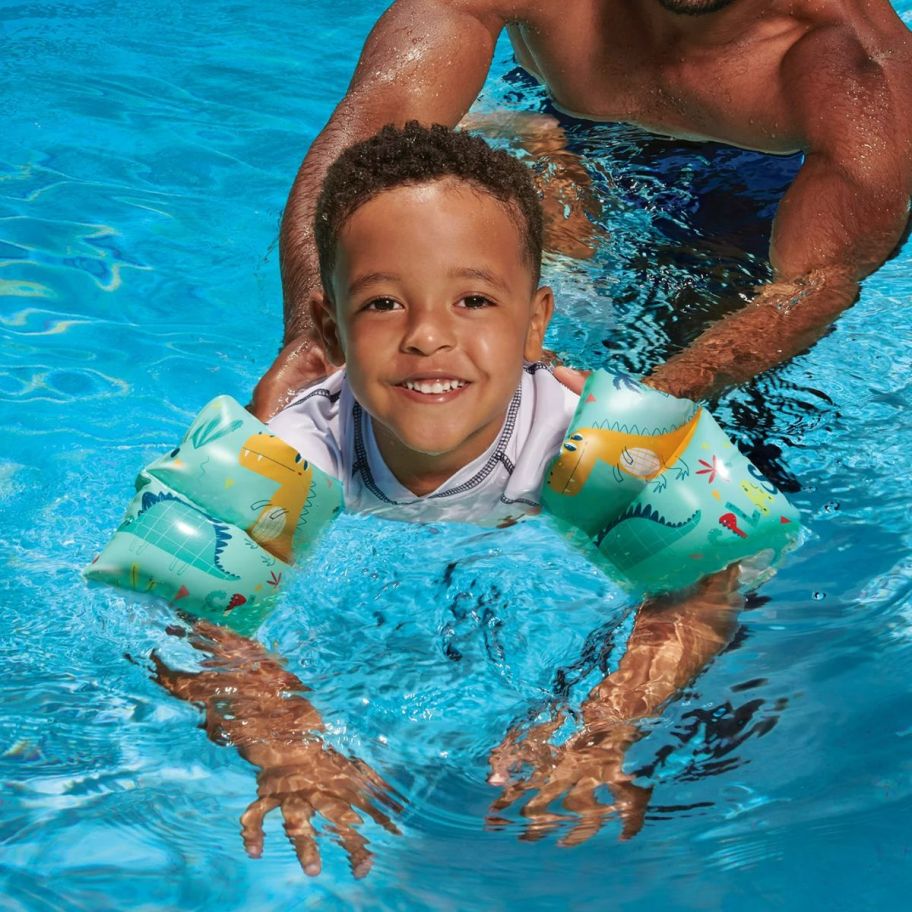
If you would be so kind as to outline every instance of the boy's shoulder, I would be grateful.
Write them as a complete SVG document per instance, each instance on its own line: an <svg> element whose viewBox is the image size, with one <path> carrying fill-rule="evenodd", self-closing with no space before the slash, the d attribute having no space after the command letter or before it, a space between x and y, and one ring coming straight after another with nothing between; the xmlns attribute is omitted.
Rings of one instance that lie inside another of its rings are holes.
<svg viewBox="0 0 912 912"><path fill-rule="evenodd" d="M514 473L510 487L514 487L517 482L527 486L530 490L541 484L541 479L547 465L558 451L577 406L580 397L556 378L549 366L542 363L529 363L524 366L523 382L521 386L522 404L516 415L517 427L513 439L512 454L518 471Z"/></svg>
<svg viewBox="0 0 912 912"><path fill-rule="evenodd" d="M286 441L321 469L336 478L342 478L343 423L340 419L340 403L343 397L344 369L341 369L297 392L291 402L267 422L271 431Z"/></svg>

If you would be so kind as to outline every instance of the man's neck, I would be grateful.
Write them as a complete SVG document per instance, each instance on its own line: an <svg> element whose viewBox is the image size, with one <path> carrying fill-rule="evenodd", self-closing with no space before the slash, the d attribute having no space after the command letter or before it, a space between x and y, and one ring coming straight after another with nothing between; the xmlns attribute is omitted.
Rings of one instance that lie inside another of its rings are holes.
<svg viewBox="0 0 912 912"><path fill-rule="evenodd" d="M753 34L764 21L785 13L787 4L780 0L733 0L729 5L714 11L692 14L668 10L657 0L636 0L638 11L644 26L659 46L666 47L685 46L690 49L702 47L709 48L727 45Z"/></svg>

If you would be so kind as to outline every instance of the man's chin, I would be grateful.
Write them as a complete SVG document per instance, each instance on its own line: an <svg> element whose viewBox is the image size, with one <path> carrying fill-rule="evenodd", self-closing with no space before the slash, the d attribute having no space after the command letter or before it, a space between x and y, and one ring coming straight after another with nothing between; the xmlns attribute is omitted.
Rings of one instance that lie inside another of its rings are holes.
<svg viewBox="0 0 912 912"><path fill-rule="evenodd" d="M658 0L661 6L668 11L676 14L697 16L717 12L730 5L735 0Z"/></svg>

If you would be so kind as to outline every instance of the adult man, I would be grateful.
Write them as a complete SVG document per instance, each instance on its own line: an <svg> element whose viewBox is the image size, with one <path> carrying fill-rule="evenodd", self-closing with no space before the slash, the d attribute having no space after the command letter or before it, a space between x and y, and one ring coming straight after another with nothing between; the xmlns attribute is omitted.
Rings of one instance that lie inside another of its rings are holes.
<svg viewBox="0 0 912 912"><path fill-rule="evenodd" d="M709 139L773 153L804 151L805 163L783 198L774 223L770 256L775 278L746 307L710 327L695 343L656 370L651 382L675 394L698 396L743 380L798 353L821 336L829 322L856 299L859 281L892 253L906 226L912 175L912 45L909 32L884 0L563 0L397 0L377 23L367 40L350 88L313 144L297 176L283 220L281 246L286 325L284 350L255 393L256 412L263 416L275 411L283 393L322 367L322 353L308 344L311 304L321 295L310 223L324 170L343 148L390 122L418 121L457 124L484 83L498 33L507 28L519 63L547 85L557 106L593 120L632 122L659 133L690 139Z"/></svg>

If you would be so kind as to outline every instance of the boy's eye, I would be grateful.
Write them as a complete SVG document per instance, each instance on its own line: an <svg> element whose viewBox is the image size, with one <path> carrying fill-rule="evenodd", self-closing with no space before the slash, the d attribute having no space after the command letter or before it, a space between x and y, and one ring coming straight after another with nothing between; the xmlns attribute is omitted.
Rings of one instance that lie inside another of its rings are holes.
<svg viewBox="0 0 912 912"><path fill-rule="evenodd" d="M467 295L460 300L461 305L468 309L478 309L490 306L493 306L493 302L488 298L482 295Z"/></svg>
<svg viewBox="0 0 912 912"><path fill-rule="evenodd" d="M364 309L369 311L388 312L396 309L402 306L399 302L392 298L380 297L371 300L364 305Z"/></svg>

